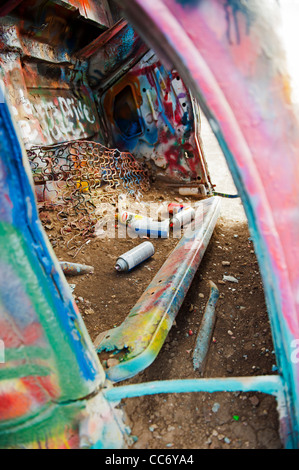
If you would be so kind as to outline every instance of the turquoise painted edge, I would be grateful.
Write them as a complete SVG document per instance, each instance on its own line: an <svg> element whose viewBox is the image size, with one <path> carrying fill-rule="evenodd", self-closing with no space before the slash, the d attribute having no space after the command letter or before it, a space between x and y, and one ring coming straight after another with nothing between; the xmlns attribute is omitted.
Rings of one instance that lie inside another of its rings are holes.
<svg viewBox="0 0 299 470"><path fill-rule="evenodd" d="M158 381L115 387L103 392L104 396L111 402L127 398L164 393L210 392L208 393L221 392L259 392L269 394L278 397L282 396L284 389L283 382L280 376L276 375L268 375L264 376L224 378L208 378L190 379L170 380Z"/></svg>

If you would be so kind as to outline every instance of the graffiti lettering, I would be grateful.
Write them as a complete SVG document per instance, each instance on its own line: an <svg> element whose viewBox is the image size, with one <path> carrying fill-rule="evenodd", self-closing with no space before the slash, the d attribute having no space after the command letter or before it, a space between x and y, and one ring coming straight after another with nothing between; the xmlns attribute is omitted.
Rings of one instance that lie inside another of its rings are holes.
<svg viewBox="0 0 299 470"><path fill-rule="evenodd" d="M62 140L79 139L88 136L88 125L92 125L96 122L96 118L89 106L79 99L60 96L56 98L51 96L46 99L34 96L31 102L23 97L20 103L27 115L32 115L38 119L42 131L47 143L58 142ZM16 115L22 136L27 141L35 143L38 133L30 121L18 119L19 116L18 109L14 106L14 114Z"/></svg>

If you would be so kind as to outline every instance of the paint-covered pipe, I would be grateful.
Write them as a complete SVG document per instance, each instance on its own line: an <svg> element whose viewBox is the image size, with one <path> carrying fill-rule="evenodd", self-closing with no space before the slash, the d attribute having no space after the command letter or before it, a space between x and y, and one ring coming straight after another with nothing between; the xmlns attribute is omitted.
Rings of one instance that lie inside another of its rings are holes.
<svg viewBox="0 0 299 470"><path fill-rule="evenodd" d="M278 397L282 400L283 394L283 388L280 376L274 375L264 375L266 376L246 377L222 378L180 379L181 380L170 380L158 381L122 386L111 388L104 392L106 399L112 402L127 398L164 393L209 392L207 393L220 392L259 392L269 394Z"/></svg>
<svg viewBox="0 0 299 470"><path fill-rule="evenodd" d="M197 336L195 348L193 354L193 366L195 370L198 370L201 375L203 375L212 334L215 323L216 317L216 311L215 309L216 303L219 297L219 291L216 285L210 280L210 294L205 310L202 320L199 332Z"/></svg>

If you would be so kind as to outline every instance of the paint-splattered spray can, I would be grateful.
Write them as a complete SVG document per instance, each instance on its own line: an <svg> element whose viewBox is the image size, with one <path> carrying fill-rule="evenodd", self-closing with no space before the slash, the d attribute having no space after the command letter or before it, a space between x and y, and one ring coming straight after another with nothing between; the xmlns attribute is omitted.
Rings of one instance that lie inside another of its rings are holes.
<svg viewBox="0 0 299 470"><path fill-rule="evenodd" d="M140 237L147 236L153 238L169 238L169 220L160 221L156 221L151 218L143 216L139 214L135 214L127 211L123 211L119 216L119 220L122 224L126 224L132 231Z"/></svg>
<svg viewBox="0 0 299 470"><path fill-rule="evenodd" d="M192 207L187 207L175 214L173 218L172 217L173 230L177 230L181 228L181 226L183 226L191 222L195 217L195 211Z"/></svg>
<svg viewBox="0 0 299 470"><path fill-rule="evenodd" d="M150 242L144 242L125 253L118 258L115 267L116 271L128 271L135 267L153 255L155 251L153 244Z"/></svg>

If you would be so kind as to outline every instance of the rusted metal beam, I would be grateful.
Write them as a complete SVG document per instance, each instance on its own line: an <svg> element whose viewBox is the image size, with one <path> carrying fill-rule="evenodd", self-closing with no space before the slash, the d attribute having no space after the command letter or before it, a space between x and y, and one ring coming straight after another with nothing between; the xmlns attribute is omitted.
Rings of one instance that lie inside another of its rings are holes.
<svg viewBox="0 0 299 470"><path fill-rule="evenodd" d="M128 23L125 19L121 19L109 29L99 35L96 39L79 51L76 55L79 59L89 59L97 50L101 48L110 41L126 27Z"/></svg>

